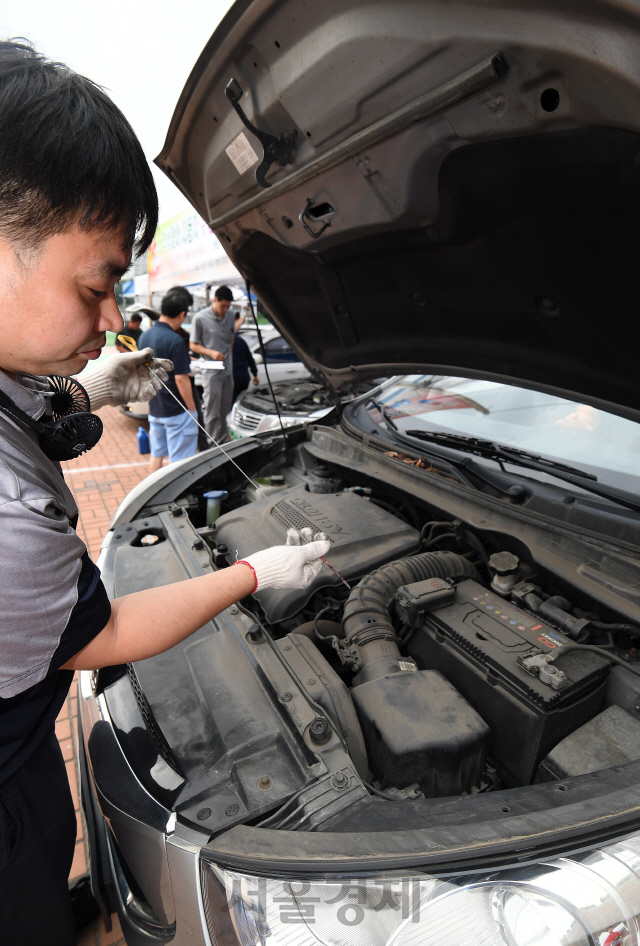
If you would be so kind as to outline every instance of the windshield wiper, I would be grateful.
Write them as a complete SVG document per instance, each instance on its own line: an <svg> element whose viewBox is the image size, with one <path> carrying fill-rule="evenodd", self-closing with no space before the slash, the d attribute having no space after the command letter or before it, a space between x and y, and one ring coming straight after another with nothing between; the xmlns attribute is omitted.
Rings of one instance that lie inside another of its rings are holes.
<svg viewBox="0 0 640 946"><path fill-rule="evenodd" d="M406 430L400 436L431 443L454 449L497 462L504 472L504 462L550 474L559 479L617 503L640 514L640 500L631 492L598 483L597 476L546 457L529 453L523 450L498 444L492 441L443 432L432 432L420 430ZM396 428L393 434L399 435Z"/></svg>
<svg viewBox="0 0 640 946"><path fill-rule="evenodd" d="M421 447L419 451L423 457L428 457L436 461L440 473L446 473L463 485L478 490L484 490L487 486L494 490L500 495L510 498L510 501L515 501L513 491L514 485L508 474L504 477L499 474L484 467L470 459L459 460L438 449L431 450ZM389 415L388 409L369 395L368 399L379 411L387 429L395 439L415 450L416 446L410 439L402 434L393 420Z"/></svg>
<svg viewBox="0 0 640 946"><path fill-rule="evenodd" d="M476 489L480 488L477 483L470 479L469 472L466 467L474 461L460 461L446 456L438 450L430 451L422 448L419 452L424 456L430 456L437 460L441 472L449 475L460 484ZM388 409L369 395L368 401L372 403L379 411L386 427L395 439L414 448L416 446L407 438L403 437L396 424L388 415Z"/></svg>
<svg viewBox="0 0 640 946"><path fill-rule="evenodd" d="M467 436L442 432L434 432L418 430L406 430L404 434L418 439L441 444L496 461L502 466L503 462L519 463L528 466L533 462L535 468L557 471L557 470L594 481L598 481L595 475L542 456L529 453L523 450L496 444L495 442Z"/></svg>
<svg viewBox="0 0 640 946"><path fill-rule="evenodd" d="M380 413L384 420L386 425L394 432L398 432L398 427L391 417L389 416L388 409L373 397L370 397L369 400Z"/></svg>

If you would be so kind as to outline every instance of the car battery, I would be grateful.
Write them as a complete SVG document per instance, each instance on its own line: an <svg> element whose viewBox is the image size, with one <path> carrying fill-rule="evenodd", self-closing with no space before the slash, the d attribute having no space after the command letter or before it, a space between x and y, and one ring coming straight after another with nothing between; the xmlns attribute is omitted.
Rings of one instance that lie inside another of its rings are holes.
<svg viewBox="0 0 640 946"><path fill-rule="evenodd" d="M407 649L420 668L438 670L464 697L490 727L489 755L496 766L500 778L509 787L531 783L540 762L557 743L602 710L610 663L603 656L587 651L571 651L559 657L552 665L564 673L561 686L547 684L521 666L518 660L532 655L549 652L570 641L566 636L546 623L508 602L473 580L466 580L456 586L455 600L424 615L424 624L414 635Z"/></svg>

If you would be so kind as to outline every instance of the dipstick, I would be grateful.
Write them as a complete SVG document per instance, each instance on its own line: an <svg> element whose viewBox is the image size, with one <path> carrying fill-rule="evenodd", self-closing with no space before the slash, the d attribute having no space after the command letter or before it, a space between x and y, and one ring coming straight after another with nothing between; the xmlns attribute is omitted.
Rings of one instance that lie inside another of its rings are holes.
<svg viewBox="0 0 640 946"><path fill-rule="evenodd" d="M222 445L217 442L196 419L189 412L189 415L199 428L227 458L250 484L266 499L268 498L259 485L255 482L252 479L227 452ZM155 369L148 365L148 370L153 374L166 390L180 406L184 410L188 413L187 409L160 377ZM347 581L323 555L319 557L335 575L347 588L351 589L351 585ZM126 347L130 347L130 343L136 347L130 350L138 350L134 340L125 336L119 336L122 340ZM290 522L290 526L297 532L299 531L295 525ZM302 535L303 541L307 541ZM285 513L284 518L287 518Z"/></svg>

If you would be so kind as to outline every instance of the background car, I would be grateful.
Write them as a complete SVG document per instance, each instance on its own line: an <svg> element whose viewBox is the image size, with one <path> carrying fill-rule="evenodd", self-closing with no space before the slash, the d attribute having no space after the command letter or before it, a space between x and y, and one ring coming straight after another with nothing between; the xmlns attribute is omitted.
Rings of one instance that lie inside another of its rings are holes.
<svg viewBox="0 0 640 946"><path fill-rule="evenodd" d="M229 427L232 438L236 439L277 427L281 424L286 427L293 426L307 420L318 420L330 413L333 407L325 386L317 382L310 381L294 381L272 382L273 391L280 413L279 417L274 405L274 401L269 385L265 384L255 387L251 387L238 398L234 404L231 414Z"/></svg>
<svg viewBox="0 0 640 946"><path fill-rule="evenodd" d="M344 404L375 386L375 382L360 382L354 386L346 385L338 395L321 382L310 380L272 382L273 393L279 410L275 408L270 386L266 384L256 387L250 386L248 390L239 396L232 409L229 427L233 440L274 428L295 426L305 421L316 421L327 417L338 404Z"/></svg>
<svg viewBox="0 0 640 946"><path fill-rule="evenodd" d="M276 328L262 326L261 331L269 376L272 382L277 382L300 379L309 378L310 373L306 365L301 361L299 356ZM267 380L260 344L256 330L249 327L243 327L240 332L245 339L252 354L258 370L258 378L263 385Z"/></svg>

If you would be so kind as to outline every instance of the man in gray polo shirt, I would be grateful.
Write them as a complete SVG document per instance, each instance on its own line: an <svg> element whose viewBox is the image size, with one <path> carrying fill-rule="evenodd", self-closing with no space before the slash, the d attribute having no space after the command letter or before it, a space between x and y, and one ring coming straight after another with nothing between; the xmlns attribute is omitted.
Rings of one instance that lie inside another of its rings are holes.
<svg viewBox="0 0 640 946"><path fill-rule="evenodd" d="M231 410L233 401L233 372L232 349L235 333L235 318L230 309L233 297L230 287L221 286L215 291L213 303L195 315L192 324L190 335L190 349L207 361L224 362L224 368L203 370L203 404L204 426L217 443L223 443L229 440L227 416Z"/></svg>
<svg viewBox="0 0 640 946"><path fill-rule="evenodd" d="M76 670L92 670L151 657L180 642L232 603L250 593L270 587L306 588L321 568L330 543L324 537L301 546L299 535L292 534L287 545L254 553L247 560L200 577L109 600L98 570L75 530L78 511L50 447L57 430L50 415L51 376L74 376L101 353L107 330L120 333L123 323L114 294L115 283L129 267L134 250L143 253L151 243L157 222L157 197L149 167L130 125L101 89L57 63L47 61L25 42L0 42L0 487L0 946L75 946L76 935L67 884L74 851L76 824L73 802L54 725ZM149 397L155 391L144 362L156 366L150 352L116 356L87 379L92 408L121 400Z"/></svg>

